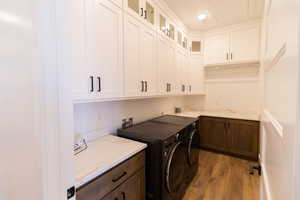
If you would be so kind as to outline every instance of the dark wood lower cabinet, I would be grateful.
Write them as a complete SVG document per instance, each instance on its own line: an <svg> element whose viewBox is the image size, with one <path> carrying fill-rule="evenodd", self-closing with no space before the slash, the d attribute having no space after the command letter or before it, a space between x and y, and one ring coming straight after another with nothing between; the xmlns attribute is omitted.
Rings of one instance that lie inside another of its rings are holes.
<svg viewBox="0 0 300 200"><path fill-rule="evenodd" d="M130 178L125 182L118 188L116 190L109 194L101 200L144 200L145 198L145 183L144 185L145 180L145 176L144 169L142 169L136 174Z"/></svg>
<svg viewBox="0 0 300 200"><path fill-rule="evenodd" d="M77 189L76 194L76 199L79 200L145 200L145 152L143 151L125 161L107 172L81 187Z"/></svg>
<svg viewBox="0 0 300 200"><path fill-rule="evenodd" d="M247 159L254 160L258 160L259 147L259 121L239 120L233 119L229 119L213 117L201 117L200 134L200 147L205 149L212 150L220 152L225 153Z"/></svg>
<svg viewBox="0 0 300 200"><path fill-rule="evenodd" d="M200 128L201 140L201 146L204 147L208 148L217 149L225 151L227 149L227 145L226 141L227 137L225 129L225 120L216 118L204 117L205 118L201 118Z"/></svg>

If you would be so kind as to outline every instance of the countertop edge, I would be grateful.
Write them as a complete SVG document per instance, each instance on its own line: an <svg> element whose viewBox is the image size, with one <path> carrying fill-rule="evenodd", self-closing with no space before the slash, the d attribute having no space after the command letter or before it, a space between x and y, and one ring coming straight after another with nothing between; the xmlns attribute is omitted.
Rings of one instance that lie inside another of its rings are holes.
<svg viewBox="0 0 300 200"><path fill-rule="evenodd" d="M136 150L131 152L125 156L118 160L114 162L109 166L97 170L91 174L85 177L84 179L77 183L75 183L75 188L77 189L81 187L89 182L102 175L113 168L130 158L140 152L147 148L147 144L141 144L141 147L137 148Z"/></svg>
<svg viewBox="0 0 300 200"><path fill-rule="evenodd" d="M220 112L220 113L215 112L203 111L185 111L181 113L173 113L170 115L183 116L188 117L192 117L191 114L192 112L193 117L204 117L202 116L210 117L215 117L232 119L243 120L256 121L260 121L261 119L259 118L261 118L259 114L256 114L258 115L254 117L254 114L253 116L249 116L253 114L246 115L248 114L246 114L224 113Z"/></svg>

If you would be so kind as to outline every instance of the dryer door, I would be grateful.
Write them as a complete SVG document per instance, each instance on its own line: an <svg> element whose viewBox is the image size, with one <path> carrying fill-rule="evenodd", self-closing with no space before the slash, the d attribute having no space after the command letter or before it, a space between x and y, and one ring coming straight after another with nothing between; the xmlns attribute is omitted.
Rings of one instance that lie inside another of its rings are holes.
<svg viewBox="0 0 300 200"><path fill-rule="evenodd" d="M166 174L165 178L166 178L165 182L166 182L167 191L170 193L175 193L179 191L184 184L185 172L185 148L182 142L177 142L172 148L169 154L166 169Z"/></svg>
<svg viewBox="0 0 300 200"><path fill-rule="evenodd" d="M193 131L189 134L188 139L188 164L191 166L198 163L199 159L199 152L200 136L197 130L198 129L193 129Z"/></svg>

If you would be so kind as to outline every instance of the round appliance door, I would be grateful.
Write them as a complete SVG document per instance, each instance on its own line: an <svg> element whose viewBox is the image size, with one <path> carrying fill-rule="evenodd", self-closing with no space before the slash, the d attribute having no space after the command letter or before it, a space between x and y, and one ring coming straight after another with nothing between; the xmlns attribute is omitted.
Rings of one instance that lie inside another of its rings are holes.
<svg viewBox="0 0 300 200"><path fill-rule="evenodd" d="M199 152L200 136L196 129L195 129L189 134L188 141L188 164L191 166L198 163L199 159Z"/></svg>
<svg viewBox="0 0 300 200"><path fill-rule="evenodd" d="M185 176L185 164L184 166L185 158L185 150L184 146L182 142L178 142L178 143L174 145L169 155L166 168L166 183L167 191L170 193L174 193L178 192L181 188L183 184Z"/></svg>

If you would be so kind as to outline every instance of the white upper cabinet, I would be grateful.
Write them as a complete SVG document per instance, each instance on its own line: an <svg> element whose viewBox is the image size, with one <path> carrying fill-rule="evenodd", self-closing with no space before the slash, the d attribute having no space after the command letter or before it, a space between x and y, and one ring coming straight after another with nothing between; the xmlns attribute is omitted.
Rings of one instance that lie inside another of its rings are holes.
<svg viewBox="0 0 300 200"><path fill-rule="evenodd" d="M227 33L223 33L225 34L220 34L211 36L206 38L205 43L205 47L204 51L205 57L205 63L206 65L213 64L218 64L227 63L229 60L229 44L230 46L229 34Z"/></svg>
<svg viewBox="0 0 300 200"><path fill-rule="evenodd" d="M251 62L259 62L260 46L260 34L258 25L253 25L255 26L250 26L233 30L223 33L216 34L206 37L204 53L205 57L205 65L224 64L235 64Z"/></svg>
<svg viewBox="0 0 300 200"><path fill-rule="evenodd" d="M85 51L82 53L85 55L84 60L85 65L82 65L81 70L77 69L75 73L81 73L83 78L75 78L74 83L76 88L75 91L75 100L95 99L102 98L114 98L122 96L122 79L123 75L122 66L123 54L122 56L123 42L123 19L122 10L114 4L107 0L86 0L85 35Z"/></svg>
<svg viewBox="0 0 300 200"><path fill-rule="evenodd" d="M190 84L189 77L189 61L188 56L183 50L179 49L177 49L176 54L176 58L177 74L178 72L177 79L177 93L180 94L185 94L189 93Z"/></svg>
<svg viewBox="0 0 300 200"><path fill-rule="evenodd" d="M244 62L259 61L260 47L260 38L259 29L256 25L255 27L250 27L250 28L233 31L231 33L231 43L230 50L231 50L230 57L231 62L237 62L235 63Z"/></svg>
<svg viewBox="0 0 300 200"><path fill-rule="evenodd" d="M164 94L169 94L172 90L172 86L169 80L170 80L169 75L170 77L169 62L169 45L168 40L162 37L159 37L158 42L158 51L157 49L158 55L158 85L159 93L163 95Z"/></svg>
<svg viewBox="0 0 300 200"><path fill-rule="evenodd" d="M156 33L142 25L137 19L129 15L125 15L124 20L124 61L125 95L127 97L142 96L155 95L157 92L157 62Z"/></svg>
<svg viewBox="0 0 300 200"><path fill-rule="evenodd" d="M141 37L141 45L140 49L141 53L141 69L142 69L141 73L145 86L145 91L146 95L156 95L157 93L157 37L156 32L151 30L152 29L145 28L142 30Z"/></svg>
<svg viewBox="0 0 300 200"><path fill-rule="evenodd" d="M137 20L129 15L125 15L124 18L124 67L125 89L125 96L140 96L145 83L142 83L140 63L140 53L141 55L140 48L141 36L140 36L142 28L142 24Z"/></svg>
<svg viewBox="0 0 300 200"><path fill-rule="evenodd" d="M190 63L189 78L191 86L191 94L203 94L205 93L204 74L204 67L203 56L192 56L190 59Z"/></svg>
<svg viewBox="0 0 300 200"><path fill-rule="evenodd" d="M124 3L124 7L127 13L131 15L139 20L143 23L150 28L154 29L156 28L157 18L156 20L157 13L156 15L157 10L154 1L150 0L125 0Z"/></svg>

